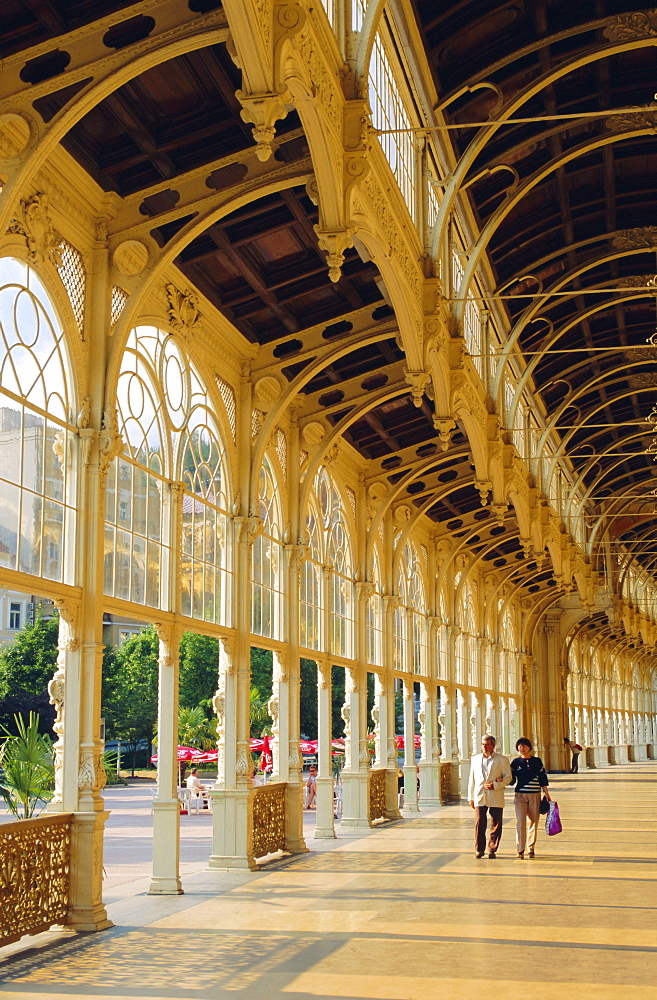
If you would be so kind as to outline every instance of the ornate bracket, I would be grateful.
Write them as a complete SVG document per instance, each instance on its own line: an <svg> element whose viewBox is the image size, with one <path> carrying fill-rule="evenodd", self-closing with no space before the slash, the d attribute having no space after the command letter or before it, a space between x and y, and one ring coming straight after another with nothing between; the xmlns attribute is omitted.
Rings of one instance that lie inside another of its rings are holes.
<svg viewBox="0 0 657 1000"><path fill-rule="evenodd" d="M270 93L248 94L238 89L236 95L242 106L240 116L244 122L253 124L253 136L256 143L256 156L262 162L266 162L273 154L273 142L275 134L275 121L286 118L288 110L279 93Z"/></svg>
<svg viewBox="0 0 657 1000"><path fill-rule="evenodd" d="M441 443L440 446L442 451L447 451L450 445L452 432L456 426L454 419L450 417L441 417L434 414L433 421L434 428L438 431Z"/></svg>
<svg viewBox="0 0 657 1000"><path fill-rule="evenodd" d="M431 373L422 371L411 371L407 370L405 374L405 380L411 387L411 393L413 405L419 408L422 404L423 397L427 387L431 380Z"/></svg>
<svg viewBox="0 0 657 1000"><path fill-rule="evenodd" d="M353 246L354 229L336 230L322 230L319 225L314 225L314 230L317 235L319 247L327 253L327 263L329 267L328 275L330 280L335 283L341 278L341 268L344 261L345 251Z"/></svg>
<svg viewBox="0 0 657 1000"><path fill-rule="evenodd" d="M484 508L487 504L489 495L492 490L492 482L484 480L475 480L474 485L478 492L479 492L481 504Z"/></svg>

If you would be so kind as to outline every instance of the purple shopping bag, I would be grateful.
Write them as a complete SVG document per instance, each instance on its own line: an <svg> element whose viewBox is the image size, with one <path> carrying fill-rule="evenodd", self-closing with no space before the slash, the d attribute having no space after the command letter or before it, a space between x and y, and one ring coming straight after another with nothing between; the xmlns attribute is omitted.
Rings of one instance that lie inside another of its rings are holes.
<svg viewBox="0 0 657 1000"><path fill-rule="evenodd" d="M549 804L549 811L546 817L546 833L550 836L552 836L562 832L562 826L560 818L558 803L552 799Z"/></svg>

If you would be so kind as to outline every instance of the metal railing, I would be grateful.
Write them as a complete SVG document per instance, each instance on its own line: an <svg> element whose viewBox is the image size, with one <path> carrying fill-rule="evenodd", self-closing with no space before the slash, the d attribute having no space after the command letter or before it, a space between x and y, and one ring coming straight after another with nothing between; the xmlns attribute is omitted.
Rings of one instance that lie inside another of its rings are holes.
<svg viewBox="0 0 657 1000"><path fill-rule="evenodd" d="M0 946L16 941L24 935L40 933L55 924L65 924L68 920L70 886L72 814L66 813L0 824Z"/></svg>
<svg viewBox="0 0 657 1000"><path fill-rule="evenodd" d="M252 790L249 800L249 834L248 855L251 860L285 849L286 839L285 814L286 782L275 782Z"/></svg>

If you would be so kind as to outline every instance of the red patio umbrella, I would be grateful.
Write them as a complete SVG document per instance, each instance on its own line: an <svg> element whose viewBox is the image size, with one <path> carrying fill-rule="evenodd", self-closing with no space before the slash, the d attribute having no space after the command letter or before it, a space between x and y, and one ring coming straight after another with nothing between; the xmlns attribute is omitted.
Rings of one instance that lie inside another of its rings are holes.
<svg viewBox="0 0 657 1000"><path fill-rule="evenodd" d="M263 745L260 763L260 769L264 772L271 772L273 769L273 757L270 745L270 740L268 736L265 736L262 741Z"/></svg>

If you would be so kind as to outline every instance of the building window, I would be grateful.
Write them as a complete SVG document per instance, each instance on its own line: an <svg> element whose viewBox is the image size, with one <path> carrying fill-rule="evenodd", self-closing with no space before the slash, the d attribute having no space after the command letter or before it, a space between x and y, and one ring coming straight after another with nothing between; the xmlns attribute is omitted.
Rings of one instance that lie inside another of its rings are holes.
<svg viewBox="0 0 657 1000"><path fill-rule="evenodd" d="M12 602L10 605L9 628L13 630L17 630L21 628L21 604Z"/></svg>

